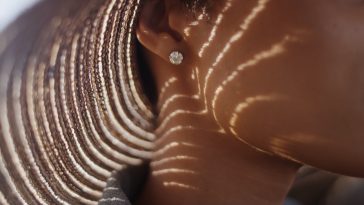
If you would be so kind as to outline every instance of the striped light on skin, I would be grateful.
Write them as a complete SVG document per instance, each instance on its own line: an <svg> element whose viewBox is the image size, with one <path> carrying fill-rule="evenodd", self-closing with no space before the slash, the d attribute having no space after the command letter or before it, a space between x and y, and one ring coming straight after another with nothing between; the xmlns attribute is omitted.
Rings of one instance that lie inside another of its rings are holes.
<svg viewBox="0 0 364 205"><path fill-rule="evenodd" d="M208 109L207 102L207 98L206 94L210 78L215 71L217 66L223 59L231 48L234 43L235 43L243 37L246 32L246 31L250 29L250 27L254 21L264 10L269 1L270 0L258 0L256 6L252 8L251 12L248 15L244 20L240 27L239 31L232 36L223 49L218 55L215 61L209 69L204 81L203 92L206 108L207 109Z"/></svg>
<svg viewBox="0 0 364 205"><path fill-rule="evenodd" d="M198 163L198 158L192 156L186 155L181 155L169 157L165 157L166 153L168 156L168 152L172 152L175 149L183 147L184 149L188 148L189 149L201 149L201 147L197 145L192 144L188 142L182 142L172 142L168 144L156 151L154 157L163 157L159 160L154 160L151 164L153 169L152 174L154 177L161 178L161 182L164 187L171 188L180 188L195 191L199 190L199 188L195 186L186 184L182 182L172 181L166 181L169 177L179 176L188 177L190 176L195 177L200 174L196 171L189 169L183 168L170 166L171 163L176 162L182 162L189 161L193 163Z"/></svg>
<svg viewBox="0 0 364 205"><path fill-rule="evenodd" d="M174 168L170 168L168 169L164 169L153 171L152 174L153 176L157 176L169 174L191 174L195 175L198 174L194 171L192 170L180 169Z"/></svg>
<svg viewBox="0 0 364 205"><path fill-rule="evenodd" d="M226 4L224 8L222 10L220 14L219 14L214 26L209 35L208 41L204 43L200 50L199 55L201 58L205 51L210 45L213 41L216 35L217 28L218 28L222 21L224 16L224 13L230 9L232 0L229 0ZM181 94L177 95L179 96L172 96L167 100L166 100L161 109L160 116L163 116L165 111L168 107L174 101L179 99L190 98L190 96ZM188 36L190 35L190 31L194 26L198 26L200 23L204 18L204 14L201 14L196 21L192 22L185 30L185 35ZM192 98L197 100L200 98L201 94L201 87L200 82L198 82L199 93L196 95L192 96ZM196 77L199 81L199 72L197 67L196 69L192 75L193 75L192 79Z"/></svg>
<svg viewBox="0 0 364 205"><path fill-rule="evenodd" d="M250 12L241 24L239 31L234 34L228 41L222 51L218 53L216 60L212 64L207 73L204 79L205 79L202 86L200 81L198 81L198 86L200 91L198 95L189 96L184 94L176 94L171 96L166 100L162 106L160 116L164 116L164 120L158 128L158 132L165 129L165 126L173 119L185 115L195 114L198 115L207 115L209 110L206 93L208 87L209 81L211 77L217 68L218 64L223 60L226 54L235 43L244 36L245 32L250 29L250 28L253 23L265 9L270 0L258 0L256 5L252 8ZM204 99L205 109L198 111L187 110L181 109L168 114L169 115L165 116L165 111L175 102L180 99L184 99L191 98L195 100ZM219 26L222 22L225 12L229 10L232 7L233 1L227 1L221 12L218 17L213 26L210 33L209 38L201 47L200 52L202 54L207 51L210 44L214 42L216 33ZM221 128L216 131L223 133L226 131L218 124ZM198 79L200 79L198 68L196 74Z"/></svg>
<svg viewBox="0 0 364 205"><path fill-rule="evenodd" d="M186 37L189 37L191 33L190 33L192 28L199 26L202 20L205 18L206 14L202 13L204 14L200 14L197 18L197 20L190 23L189 26L184 29L184 33Z"/></svg>
<svg viewBox="0 0 364 205"><path fill-rule="evenodd" d="M276 43L267 50L258 53L252 58L238 66L222 83L221 82L219 87L215 90L212 102L212 111L215 119L218 124L222 127L216 115L216 105L219 98L228 84L233 82L239 74L248 68L252 68L258 65L262 61L277 57L285 51L285 45L294 38L288 37L290 36L285 36L282 41Z"/></svg>
<svg viewBox="0 0 364 205"><path fill-rule="evenodd" d="M175 148L180 147L195 148L199 148L199 146L186 142L180 142L174 141L164 146L158 150L154 152L154 157L162 156L164 155Z"/></svg>
<svg viewBox="0 0 364 205"><path fill-rule="evenodd" d="M214 26L212 29L208 38L208 41L204 43L199 52L198 56L202 59L206 50L211 44L214 40L216 36L216 32L224 18L224 14L231 8L232 4L232 0L228 0L225 5L225 6L221 12L218 16Z"/></svg>
<svg viewBox="0 0 364 205"><path fill-rule="evenodd" d="M158 160L154 160L151 164L152 167L155 167L165 164L175 161L182 160L186 160L197 161L198 159L199 158L195 157L184 155L176 155L178 156L168 157Z"/></svg>
<svg viewBox="0 0 364 205"><path fill-rule="evenodd" d="M218 85L213 92L211 102L208 101L206 96L208 87L213 86L210 82L217 69L220 69L219 65L227 56L232 47L245 37L246 32L253 28L255 22L267 8L269 0L257 0L256 3L240 25L239 30L233 34L211 64L210 68L205 76L200 76L200 69L197 67L193 74L197 80L196 83L199 89L198 94L187 95L181 93L173 94L164 100L161 106L161 111L160 115L162 120L156 131L159 137L157 141L172 140L176 133L188 130L199 129L193 125L170 126L170 122L176 118L197 115L203 116L212 114L216 123L221 128L216 130L208 130L225 134L229 130L224 130L218 119L216 114L217 104L228 85L233 84L237 77L247 69L252 69L260 65L262 62L279 57L286 51L286 47L289 43L298 41L296 36L289 34L283 35L282 40L273 43L264 50L258 51L249 59L239 65L224 79ZM166 145L154 153L158 160L151 164L157 176L163 179L163 175L170 175L177 174L184 175L193 174L192 170L184 169L180 167L174 167L168 164L178 164L183 161L198 162L199 159L195 156L183 155L179 154L170 156L168 152L174 150L183 145L176 141ZM251 145L239 137L234 129L239 116L243 114L243 110L257 102L271 102L284 99L282 96L271 94L273 95L260 95L246 99L248 100L240 103L231 118L229 131L233 132L234 136L246 144L259 151L272 154ZM209 49L216 39L216 34L224 19L224 12L227 12L233 5L233 1L229 1L225 6L219 15L212 28L209 39L204 43L199 51L199 55L202 57L209 52ZM190 108L169 111L171 107L182 100L186 99L199 101L200 100L204 101L205 108L201 110L193 110ZM169 187L180 188L195 187L192 185L185 185L183 183L164 181L164 186ZM173 85L169 85L170 89L173 89ZM199 79L205 79L201 83Z"/></svg>
<svg viewBox="0 0 364 205"><path fill-rule="evenodd" d="M173 84L177 82L179 80L175 77L172 77L170 78L165 82L160 91L159 94L158 98L159 98L158 102L164 101L164 96L170 87L174 85Z"/></svg>
<svg viewBox="0 0 364 205"><path fill-rule="evenodd" d="M254 149L260 152L270 155L274 154L281 157L295 162L299 164L304 164L303 162L290 156L286 150L282 149L282 145L286 143L285 141L278 137L273 138L270 143L271 152L264 150L250 143L239 135L236 130L237 126L237 122L244 112L257 103L267 102L267 103L271 102L284 101L289 99L285 96L274 94L270 94L266 95L260 95L246 98L244 102L239 103L235 108L233 113L229 121L229 127L230 131L234 136L235 138ZM297 134L293 137L290 138L298 141L303 138L306 142L308 138L309 139L308 135L301 134Z"/></svg>
<svg viewBox="0 0 364 205"><path fill-rule="evenodd" d="M178 188L190 190L195 191L201 190L197 187L193 186L178 182L172 181L165 181L167 182L163 182L163 185L166 187Z"/></svg>

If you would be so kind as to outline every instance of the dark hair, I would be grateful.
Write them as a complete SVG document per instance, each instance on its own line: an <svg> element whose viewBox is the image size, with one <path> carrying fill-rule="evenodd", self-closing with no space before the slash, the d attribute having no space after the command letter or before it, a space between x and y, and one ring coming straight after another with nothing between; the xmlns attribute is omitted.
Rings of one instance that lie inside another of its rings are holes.
<svg viewBox="0 0 364 205"><path fill-rule="evenodd" d="M186 7L190 9L200 9L206 6L207 2L207 0L182 0Z"/></svg>
<svg viewBox="0 0 364 205"><path fill-rule="evenodd" d="M198 13L202 11L206 11L212 8L216 0L181 0L185 6L186 8L195 13Z"/></svg>

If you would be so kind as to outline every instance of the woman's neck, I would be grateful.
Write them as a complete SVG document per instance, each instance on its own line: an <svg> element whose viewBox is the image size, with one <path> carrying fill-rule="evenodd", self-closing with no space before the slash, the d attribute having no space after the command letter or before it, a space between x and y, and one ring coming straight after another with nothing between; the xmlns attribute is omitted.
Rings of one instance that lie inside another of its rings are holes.
<svg viewBox="0 0 364 205"><path fill-rule="evenodd" d="M152 205L199 205L203 204L216 205L242 204L263 205L281 205L288 191L299 167L293 163L255 150L237 140L232 136L208 130L209 122L203 115L192 114L174 118L167 124L158 141L154 158L151 164L151 175L137 205L147 204Z"/></svg>
<svg viewBox="0 0 364 205"><path fill-rule="evenodd" d="M215 205L235 205L239 204L266 205L278 205L282 203L295 177L299 165L258 151L236 139L231 135L220 133L216 123L210 112L206 108L205 102L197 85L202 80L192 79L190 75L182 76L178 70L170 69L164 64L149 58L156 81L157 88L159 92L158 108L159 114L157 134L158 138L154 156L151 163L151 174L136 205L200 205L204 204Z"/></svg>

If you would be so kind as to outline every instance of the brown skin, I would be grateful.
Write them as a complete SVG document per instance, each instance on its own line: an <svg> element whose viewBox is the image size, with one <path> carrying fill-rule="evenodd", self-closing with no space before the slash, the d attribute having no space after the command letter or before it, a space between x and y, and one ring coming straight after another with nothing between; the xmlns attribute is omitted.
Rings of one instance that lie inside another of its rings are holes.
<svg viewBox="0 0 364 205"><path fill-rule="evenodd" d="M158 102L159 120L157 150L172 142L194 144L177 146L161 154L157 151L152 164L152 174L138 204L178 205L187 204L243 204L266 205L281 204L301 164L306 164L329 171L364 178L364 138L363 133L364 125L364 75L363 71L364 35L364 5L362 1L320 0L294 1L290 0L268 1L264 8L257 6L257 1L231 0L232 5L217 28L215 38L206 49L203 58L198 57L200 49L209 37L218 16L229 1L223 0L210 11L210 19L198 20L198 26L190 26L196 19L178 1L162 0L146 1L142 11L137 33L156 83L158 91L162 92L165 82L174 77L178 80L170 85ZM215 67L205 89L206 76L224 47L246 19L251 19L242 37L237 39ZM186 58L182 65L176 66L169 63L168 57L171 50L180 50ZM251 62L227 84L222 82L241 65L247 62ZM163 105L175 94L191 96L178 98L163 110ZM180 109L189 111L168 119L168 115ZM159 160L177 156L180 158L160 164ZM216 90L222 85L223 89L215 103ZM181 130L169 133L175 126L186 126ZM192 80L191 76L196 67L199 75ZM255 6L257 15L248 17ZM199 90L200 85L202 90L197 97L191 99ZM168 173L157 171L170 169ZM190 170L185 173L179 169Z"/></svg>

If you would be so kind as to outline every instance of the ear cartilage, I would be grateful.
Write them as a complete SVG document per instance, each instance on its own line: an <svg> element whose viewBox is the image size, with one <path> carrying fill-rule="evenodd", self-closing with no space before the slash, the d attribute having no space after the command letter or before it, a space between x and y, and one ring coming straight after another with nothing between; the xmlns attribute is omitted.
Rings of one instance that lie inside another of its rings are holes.
<svg viewBox="0 0 364 205"><path fill-rule="evenodd" d="M184 57L182 53L178 51L175 51L171 52L169 56L170 62L174 65L178 65L182 64L182 63L184 59Z"/></svg>

